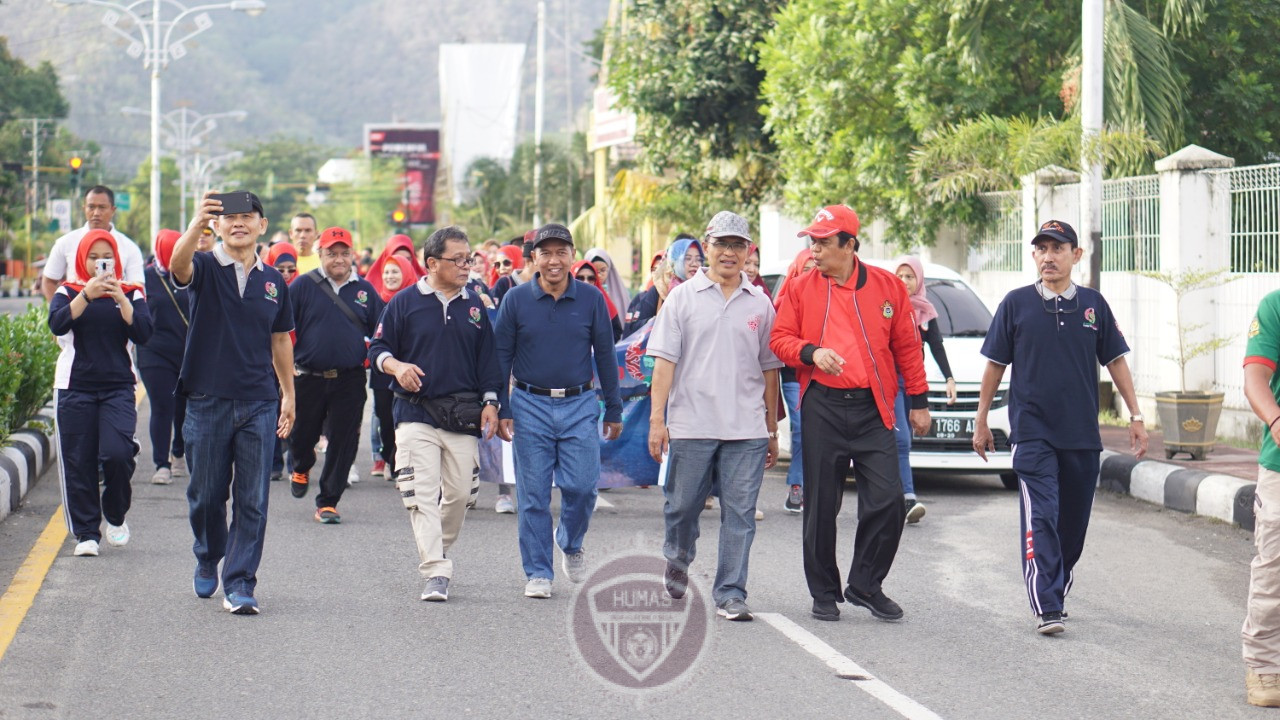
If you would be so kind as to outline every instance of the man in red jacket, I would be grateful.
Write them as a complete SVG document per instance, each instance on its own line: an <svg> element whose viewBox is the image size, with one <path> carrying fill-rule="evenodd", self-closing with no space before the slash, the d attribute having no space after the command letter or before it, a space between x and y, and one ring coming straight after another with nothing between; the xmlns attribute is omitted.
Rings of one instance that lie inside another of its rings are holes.
<svg viewBox="0 0 1280 720"><path fill-rule="evenodd" d="M861 263L857 256L859 219L847 205L831 205L819 211L812 224L798 235L809 238L816 267L792 280L779 307L769 346L781 361L796 369L801 390L802 446L804 472L803 549L806 578L813 601L812 615L819 620L839 620L837 603L845 599L884 620L898 620L904 615L900 606L884 594L881 587L896 554L905 518L893 430L897 377L901 373L911 406L909 420L915 434L925 434L930 424L923 357L914 314L904 285L890 272ZM835 555L836 523L851 459L858 479L858 518L853 559L844 594Z"/></svg>

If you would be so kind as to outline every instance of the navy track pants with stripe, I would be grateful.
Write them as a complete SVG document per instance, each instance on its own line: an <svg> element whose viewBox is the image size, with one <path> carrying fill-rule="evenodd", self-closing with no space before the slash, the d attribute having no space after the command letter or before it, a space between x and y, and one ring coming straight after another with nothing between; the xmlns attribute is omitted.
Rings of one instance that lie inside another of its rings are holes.
<svg viewBox="0 0 1280 720"><path fill-rule="evenodd" d="M1032 611L1037 615L1060 610L1073 582L1073 569L1082 554L1099 474L1100 452L1096 450L1057 450L1045 441L1033 440L1015 444L1012 467L1020 479L1020 506L1023 574Z"/></svg>
<svg viewBox="0 0 1280 720"><path fill-rule="evenodd" d="M65 515L69 531L79 540L101 540L100 526L103 516L112 525L122 525L131 504L131 481L140 447L135 438L137 415L133 387L90 391L56 390L56 430ZM99 465L105 478L100 495L98 479Z"/></svg>

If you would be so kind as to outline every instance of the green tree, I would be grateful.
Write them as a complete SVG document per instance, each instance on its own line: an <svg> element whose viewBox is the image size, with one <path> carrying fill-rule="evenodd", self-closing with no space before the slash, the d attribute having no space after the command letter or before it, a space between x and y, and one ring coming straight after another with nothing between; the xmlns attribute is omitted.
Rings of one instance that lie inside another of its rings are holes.
<svg viewBox="0 0 1280 720"><path fill-rule="evenodd" d="M117 211L114 221L115 226L130 237L147 253L154 239L150 237L150 178L151 166L149 158L140 165L135 176L123 189L131 194L131 209L125 212ZM175 160L169 157L161 157L161 227L180 231L184 229L179 227L178 169Z"/></svg>
<svg viewBox="0 0 1280 720"><path fill-rule="evenodd" d="M764 75L758 56L759 42L773 25L773 13L785 4L782 0L636 0L627 8L628 16L609 61L608 83L618 92L624 105L637 113L639 142L645 147L642 163L647 170L670 177L678 185L676 192L700 207L699 215L728 206L741 212L752 213L760 200L773 189L776 177L773 143L759 110L760 85Z"/></svg>
<svg viewBox="0 0 1280 720"><path fill-rule="evenodd" d="M305 199L311 185L315 184L319 168L330 158L342 156L342 152L308 140L279 136L236 147L243 154L242 158L230 164L222 174L221 188L249 190L259 195L267 217L274 223L287 223L293 214L308 209Z"/></svg>
<svg viewBox="0 0 1280 720"><path fill-rule="evenodd" d="M351 231L360 247L371 247L378 253L393 232L390 215L401 202L401 179L403 171L403 161L393 158L376 158L369 161L367 175L353 182L331 185L326 194L326 202L313 209L306 206L296 207L287 214L277 215L275 229L285 229L292 213L304 209L314 214L320 229L333 226L343 227Z"/></svg>
<svg viewBox="0 0 1280 720"><path fill-rule="evenodd" d="M505 165L491 158L482 158L474 162L468 170L463 195L468 199L453 208L454 221L466 227L475 240L490 237L504 239L523 233L533 226L533 179L535 159L534 143L526 142L517 146L509 163ZM585 136L578 132L570 140L570 146L554 141L543 141L542 201L544 222L554 221L568 224L590 206L592 177L585 144Z"/></svg>

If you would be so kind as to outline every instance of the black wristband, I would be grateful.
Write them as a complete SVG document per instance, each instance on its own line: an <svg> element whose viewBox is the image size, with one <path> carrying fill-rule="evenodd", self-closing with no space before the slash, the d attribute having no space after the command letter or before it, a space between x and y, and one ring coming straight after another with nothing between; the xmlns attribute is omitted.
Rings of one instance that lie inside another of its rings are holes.
<svg viewBox="0 0 1280 720"><path fill-rule="evenodd" d="M1276 418L1271 421L1268 425L1268 430L1272 429L1274 425L1275 425L1277 421L1280 421L1280 416L1277 416Z"/></svg>

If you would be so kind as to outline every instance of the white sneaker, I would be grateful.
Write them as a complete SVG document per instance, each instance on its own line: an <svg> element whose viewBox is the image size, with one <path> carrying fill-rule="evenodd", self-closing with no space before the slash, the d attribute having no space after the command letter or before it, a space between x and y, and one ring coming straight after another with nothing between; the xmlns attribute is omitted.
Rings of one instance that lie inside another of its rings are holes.
<svg viewBox="0 0 1280 720"><path fill-rule="evenodd" d="M580 550L574 554L564 553L562 557L562 567L570 581L576 584L580 583L586 578L586 568L585 555L584 551Z"/></svg>
<svg viewBox="0 0 1280 720"><path fill-rule="evenodd" d="M511 495L507 495L499 495L495 504L495 512L498 514L514 514L516 509Z"/></svg>
<svg viewBox="0 0 1280 720"><path fill-rule="evenodd" d="M525 597L530 598L546 599L551 597L551 593L552 581L547 578L532 578L527 581L524 593Z"/></svg>
<svg viewBox="0 0 1280 720"><path fill-rule="evenodd" d="M99 555L99 545L97 541L90 539L81 542L77 544L72 555L84 557L84 556L95 557Z"/></svg>
<svg viewBox="0 0 1280 720"><path fill-rule="evenodd" d="M171 468L158 468L151 478L151 484L158 485L171 485L173 481L172 476Z"/></svg>
<svg viewBox="0 0 1280 720"><path fill-rule="evenodd" d="M171 477L178 478L187 477L189 474L185 457L175 457L171 459Z"/></svg>
<svg viewBox="0 0 1280 720"><path fill-rule="evenodd" d="M131 535L127 522L122 522L122 526L114 526L108 522L105 536L107 541L110 545L119 547L125 545L129 542Z"/></svg>
<svg viewBox="0 0 1280 720"><path fill-rule="evenodd" d="M348 486L353 485L359 483L361 480L361 476L357 469L353 466L349 471L348 480Z"/></svg>
<svg viewBox="0 0 1280 720"><path fill-rule="evenodd" d="M754 518L756 521L760 521L764 520L764 514L762 510L757 509L754 514Z"/></svg>

